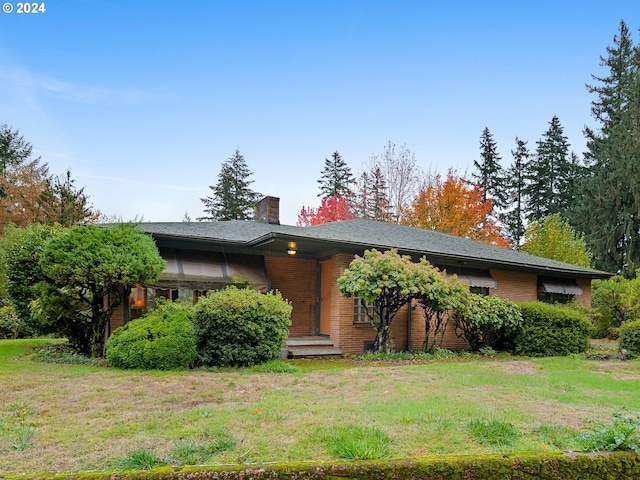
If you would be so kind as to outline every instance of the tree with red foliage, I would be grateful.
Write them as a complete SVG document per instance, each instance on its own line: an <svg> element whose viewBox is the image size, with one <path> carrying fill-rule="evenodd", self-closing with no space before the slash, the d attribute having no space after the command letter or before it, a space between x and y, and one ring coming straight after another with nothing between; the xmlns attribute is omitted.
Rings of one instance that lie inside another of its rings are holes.
<svg viewBox="0 0 640 480"><path fill-rule="evenodd" d="M500 225L490 217L493 204L490 198L483 202L483 190L477 185L449 170L445 180L439 174L427 182L420 192L407 213L404 223L416 227L433 230L490 244L503 247L508 247L508 240L500 236Z"/></svg>
<svg viewBox="0 0 640 480"><path fill-rule="evenodd" d="M343 196L335 195L331 197L323 197L320 206L316 210L312 207L307 207L303 206L298 216L297 226L308 226L344 220L349 220L355 218L348 200Z"/></svg>

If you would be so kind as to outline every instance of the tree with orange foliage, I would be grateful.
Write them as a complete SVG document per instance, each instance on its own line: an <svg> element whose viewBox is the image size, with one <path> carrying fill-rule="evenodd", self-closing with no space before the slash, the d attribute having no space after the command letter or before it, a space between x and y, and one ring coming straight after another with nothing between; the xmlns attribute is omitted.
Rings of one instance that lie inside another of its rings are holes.
<svg viewBox="0 0 640 480"><path fill-rule="evenodd" d="M317 209L303 206L298 216L297 226L308 226L344 220L349 220L355 218L348 200L343 196L339 196L335 195L331 197L323 197L320 205Z"/></svg>
<svg viewBox="0 0 640 480"><path fill-rule="evenodd" d="M489 244L507 248L508 240L500 236L500 225L490 217L493 204L490 198L483 202L483 190L465 178L458 176L454 171L449 170L445 179L438 174L425 184L411 206L403 223L412 226L441 232L478 241Z"/></svg>

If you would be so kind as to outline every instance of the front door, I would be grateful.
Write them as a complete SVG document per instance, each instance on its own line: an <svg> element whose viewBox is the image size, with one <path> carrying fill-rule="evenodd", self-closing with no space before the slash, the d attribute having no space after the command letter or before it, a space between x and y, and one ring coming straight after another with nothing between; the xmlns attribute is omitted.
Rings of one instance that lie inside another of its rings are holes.
<svg viewBox="0 0 640 480"><path fill-rule="evenodd" d="M331 279L332 269L332 262L330 258L321 262L320 303L320 315L319 334L324 335L330 335L331 305L331 297L332 283Z"/></svg>

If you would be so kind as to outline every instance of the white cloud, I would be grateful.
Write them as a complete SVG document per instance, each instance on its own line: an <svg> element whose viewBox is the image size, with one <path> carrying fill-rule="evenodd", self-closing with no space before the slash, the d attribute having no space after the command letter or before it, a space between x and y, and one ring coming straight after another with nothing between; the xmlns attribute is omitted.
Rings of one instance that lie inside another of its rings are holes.
<svg viewBox="0 0 640 480"><path fill-rule="evenodd" d="M0 79L12 86L11 90L19 93L29 99L30 104L34 103L34 95L40 94L76 103L118 105L123 105L145 103L167 97L162 95L133 89L115 89L98 86L93 86L59 79L48 75L30 71L23 68L17 68L0 65Z"/></svg>

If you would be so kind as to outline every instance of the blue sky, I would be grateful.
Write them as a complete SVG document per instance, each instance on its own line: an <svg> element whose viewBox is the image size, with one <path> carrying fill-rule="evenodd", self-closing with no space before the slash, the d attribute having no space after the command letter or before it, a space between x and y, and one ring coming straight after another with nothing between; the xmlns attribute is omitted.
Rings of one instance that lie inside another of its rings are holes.
<svg viewBox="0 0 640 480"><path fill-rule="evenodd" d="M554 115L558 115L573 148L580 156L584 149L583 126L591 125L590 96L584 87L599 70L599 61L624 18L638 43L640 20L640 1L625 1L393 1L161 1L59 0L45 2L46 13L20 14L0 14L0 121L20 130L55 175L70 168L78 186L84 186L94 206L107 215L150 221L181 221L187 211L192 220L202 214L201 197L209 195L223 162L239 148L253 173L253 190L281 198L281 223L295 224L301 205L319 205L317 182L326 159L337 149L356 173L373 154L381 154L388 141L408 146L424 171L471 170L479 152L479 136L486 125L494 135L505 167L510 163L516 134L533 149Z"/></svg>

